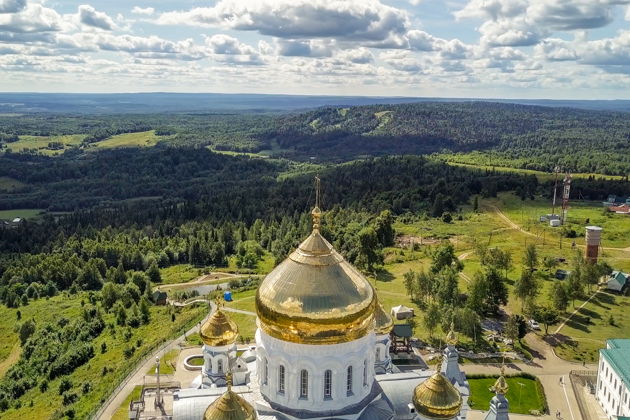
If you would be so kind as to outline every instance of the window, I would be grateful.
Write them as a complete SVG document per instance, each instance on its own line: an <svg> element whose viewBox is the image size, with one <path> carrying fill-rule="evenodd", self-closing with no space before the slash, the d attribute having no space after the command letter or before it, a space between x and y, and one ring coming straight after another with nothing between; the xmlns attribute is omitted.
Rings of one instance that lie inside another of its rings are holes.
<svg viewBox="0 0 630 420"><path fill-rule="evenodd" d="M208 371L211 372L212 370L212 361L209 357L207 360L208 360Z"/></svg>
<svg viewBox="0 0 630 420"><path fill-rule="evenodd" d="M263 360L263 384L266 385L268 384L268 359L265 357Z"/></svg>
<svg viewBox="0 0 630 420"><path fill-rule="evenodd" d="M367 367L368 363L367 360L364 360L363 369L363 386L367 386L367 371L368 371Z"/></svg>
<svg viewBox="0 0 630 420"><path fill-rule="evenodd" d="M380 347L379 349L378 347L376 350L376 360L377 362L381 360L381 355L380 357L381 351Z"/></svg>
<svg viewBox="0 0 630 420"><path fill-rule="evenodd" d="M300 375L300 398L304 398L304 399L308 398L308 372L305 370L301 370Z"/></svg>
<svg viewBox="0 0 630 420"><path fill-rule="evenodd" d="M348 366L347 371L347 394L348 396L352 395L353 381L353 368L352 366Z"/></svg>
<svg viewBox="0 0 630 420"><path fill-rule="evenodd" d="M278 392L282 394L284 394L285 390L285 367L282 365L279 366L278 375Z"/></svg>
<svg viewBox="0 0 630 420"><path fill-rule="evenodd" d="M217 370L219 374L223 373L223 360L221 359L219 359L217 365Z"/></svg>
<svg viewBox="0 0 630 420"><path fill-rule="evenodd" d="M332 371L330 370L326 370L324 374L324 398L331 398L332 396Z"/></svg>

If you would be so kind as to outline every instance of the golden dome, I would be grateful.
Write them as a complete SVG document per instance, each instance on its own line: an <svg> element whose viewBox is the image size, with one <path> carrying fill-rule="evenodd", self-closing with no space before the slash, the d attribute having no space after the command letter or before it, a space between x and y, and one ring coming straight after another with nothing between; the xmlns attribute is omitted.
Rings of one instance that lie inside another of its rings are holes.
<svg viewBox="0 0 630 420"><path fill-rule="evenodd" d="M340 343L355 340L368 334L374 327L375 294L371 285L363 275L343 258L319 232L319 208L313 211L314 229L310 236L284 261L265 277L256 294L256 308L260 326L265 333L284 341L307 344L323 344Z"/></svg>
<svg viewBox="0 0 630 420"><path fill-rule="evenodd" d="M452 321L451 323L449 332L446 337L446 343L451 346L456 346L458 342L457 336L454 330L454 324Z"/></svg>
<svg viewBox="0 0 630 420"><path fill-rule="evenodd" d="M206 345L215 347L233 344L236 340L238 335L238 328L236 324L222 311L218 306L213 315L201 326L200 335L203 341Z"/></svg>
<svg viewBox="0 0 630 420"><path fill-rule="evenodd" d="M509 387L506 380L504 375L505 373L505 368L503 365L501 368L501 374L491 389L497 394L501 394L505 395L508 391Z"/></svg>
<svg viewBox="0 0 630 420"><path fill-rule="evenodd" d="M424 417L440 420L445 419L451 419L457 416L461 409L463 401L460 393L443 374L438 372L422 383L415 388L412 401L417 413Z"/></svg>
<svg viewBox="0 0 630 420"><path fill-rule="evenodd" d="M377 300L376 304L375 315L375 331L377 335L386 335L390 333L393 328L394 322L390 315L386 312L381 304Z"/></svg>
<svg viewBox="0 0 630 420"><path fill-rule="evenodd" d="M255 420L257 417L256 412L250 404L237 394L231 390L231 387L228 381L228 390L212 403L209 405L204 414L203 420Z"/></svg>

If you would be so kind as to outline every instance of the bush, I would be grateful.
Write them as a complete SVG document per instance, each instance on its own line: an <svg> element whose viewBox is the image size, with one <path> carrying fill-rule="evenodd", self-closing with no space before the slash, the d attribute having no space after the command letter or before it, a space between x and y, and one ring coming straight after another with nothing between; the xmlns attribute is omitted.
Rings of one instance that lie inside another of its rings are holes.
<svg viewBox="0 0 630 420"><path fill-rule="evenodd" d="M58 391L59 395L61 395L72 388L72 383L70 379L66 377L63 377L59 385Z"/></svg>
<svg viewBox="0 0 630 420"><path fill-rule="evenodd" d="M64 406L66 406L72 404L78 400L78 396L76 393L72 392L70 393L64 393L62 397L62 402Z"/></svg>
<svg viewBox="0 0 630 420"><path fill-rule="evenodd" d="M43 393L47 391L49 386L48 381L45 379L43 379L39 386L39 391Z"/></svg>

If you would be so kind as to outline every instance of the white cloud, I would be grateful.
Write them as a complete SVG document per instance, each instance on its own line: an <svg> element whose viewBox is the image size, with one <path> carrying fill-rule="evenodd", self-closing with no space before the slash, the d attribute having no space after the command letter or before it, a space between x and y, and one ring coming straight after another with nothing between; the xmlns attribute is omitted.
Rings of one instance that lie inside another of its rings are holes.
<svg viewBox="0 0 630 420"><path fill-rule="evenodd" d="M95 8L89 5L80 5L78 9L79 21L83 24L88 26L110 31L114 29L115 27L114 21L105 13L95 10Z"/></svg>
<svg viewBox="0 0 630 420"><path fill-rule="evenodd" d="M28 4L26 8L18 13L6 14L0 14L0 31L28 34L29 33L46 32L57 31L61 30L62 24L62 18L55 10L44 7L39 4Z"/></svg>
<svg viewBox="0 0 630 420"><path fill-rule="evenodd" d="M434 51L435 47L436 38L429 34L423 31L417 30L410 30L407 34L407 38L409 43L409 47L413 50L424 51Z"/></svg>
<svg viewBox="0 0 630 420"><path fill-rule="evenodd" d="M375 42L384 41L393 36L404 34L409 26L409 21L406 12L383 4L378 0L359 0L350 2L341 0L264 0L253 1L220 0L214 7L196 8L189 11L178 11L162 13L157 19L156 23L166 25L186 25L208 27L220 27L233 30L256 31L264 35L292 39L315 38L334 38L340 40L359 40Z"/></svg>
<svg viewBox="0 0 630 420"><path fill-rule="evenodd" d="M333 49L335 49L334 43L324 40L310 40L306 41L302 40L290 40L278 39L276 42L276 54L283 56L323 57L328 57L332 56Z"/></svg>
<svg viewBox="0 0 630 420"><path fill-rule="evenodd" d="M253 65L257 65L264 64L259 52L252 47L240 42L237 38L222 34L217 34L205 38L205 43L208 47L211 54L215 54L215 60L232 64Z"/></svg>
<svg viewBox="0 0 630 420"><path fill-rule="evenodd" d="M0 13L16 13L22 11L26 6L26 0L0 0Z"/></svg>
<svg viewBox="0 0 630 420"><path fill-rule="evenodd" d="M141 15L150 16L154 14L156 10L152 7L148 7L144 8L137 6L136 6L132 9L131 13Z"/></svg>

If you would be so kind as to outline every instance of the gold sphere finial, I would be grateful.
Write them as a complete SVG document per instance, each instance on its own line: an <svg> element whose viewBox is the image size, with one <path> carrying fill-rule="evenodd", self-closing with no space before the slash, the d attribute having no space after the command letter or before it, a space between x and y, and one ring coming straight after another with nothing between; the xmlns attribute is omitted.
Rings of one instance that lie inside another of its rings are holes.
<svg viewBox="0 0 630 420"><path fill-rule="evenodd" d="M230 392L233 384L233 376L231 372L229 372L226 374L226 378L227 390Z"/></svg>
<svg viewBox="0 0 630 420"><path fill-rule="evenodd" d="M448 345L452 346L456 346L458 342L458 340L454 327L454 322L452 321L450 325L450 329L446 337L446 341Z"/></svg>

